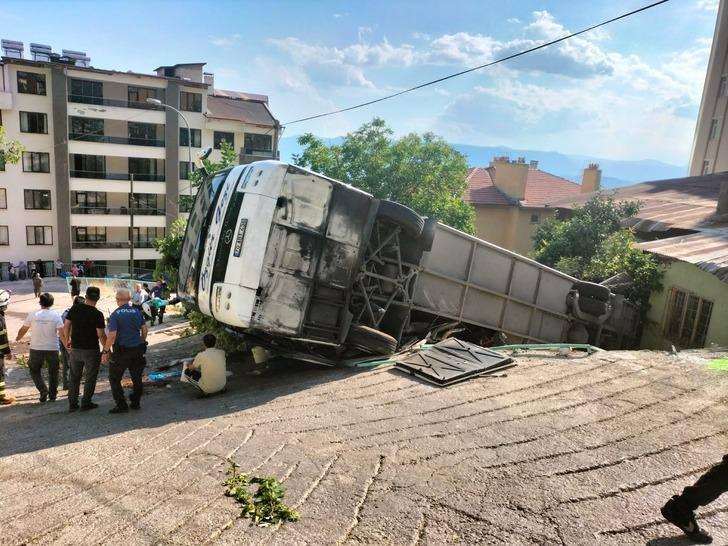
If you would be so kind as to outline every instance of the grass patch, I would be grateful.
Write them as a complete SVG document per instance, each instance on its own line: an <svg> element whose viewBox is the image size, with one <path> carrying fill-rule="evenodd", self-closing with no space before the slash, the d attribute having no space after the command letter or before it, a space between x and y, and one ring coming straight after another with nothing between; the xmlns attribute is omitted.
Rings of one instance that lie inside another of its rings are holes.
<svg viewBox="0 0 728 546"><path fill-rule="evenodd" d="M728 371L728 357L724 357L719 359L714 360L708 364L707 369L718 371Z"/></svg>
<svg viewBox="0 0 728 546"><path fill-rule="evenodd" d="M229 467L227 472L228 478L224 481L225 495L233 498L242 505L240 517L251 519L253 524L264 527L283 521L297 521L300 517L299 513L291 509L283 503L285 492L284 488L275 478L258 476L250 477L246 474L238 472L239 467L234 461L229 461ZM257 489L253 494L250 489L257 484Z"/></svg>

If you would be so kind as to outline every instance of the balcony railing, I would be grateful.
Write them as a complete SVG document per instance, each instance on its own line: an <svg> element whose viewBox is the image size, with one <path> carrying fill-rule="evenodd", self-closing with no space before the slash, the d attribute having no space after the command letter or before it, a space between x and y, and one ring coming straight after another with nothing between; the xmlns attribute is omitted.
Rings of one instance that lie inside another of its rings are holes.
<svg viewBox="0 0 728 546"><path fill-rule="evenodd" d="M129 173L116 173L101 171L79 170L70 170L70 176L76 178L84 178L101 179L114 180L129 181ZM165 175L141 173L134 173L134 177L135 181L165 181Z"/></svg>
<svg viewBox="0 0 728 546"><path fill-rule="evenodd" d="M109 99L101 97L72 94L68 94L68 102L77 103L99 105L112 106L150 110L159 109L154 105L144 102L129 101L117 99Z"/></svg>
<svg viewBox="0 0 728 546"><path fill-rule="evenodd" d="M119 215L128 215L132 212L129 207L120 207L112 208L104 207L72 206L71 211L72 214L87 214L104 215L108 214ZM166 214L166 210L162 208L138 207L134 207L134 215L141 215L162 216Z"/></svg>
<svg viewBox="0 0 728 546"><path fill-rule="evenodd" d="M129 249L129 240L126 241L72 241L72 249ZM152 241L138 241L134 240L134 248L154 248Z"/></svg>
<svg viewBox="0 0 728 546"><path fill-rule="evenodd" d="M164 147L165 145L165 140L159 140L134 137L122 137L93 134L71 133L69 135L69 139L76 141L95 142L132 145Z"/></svg>
<svg viewBox="0 0 728 546"><path fill-rule="evenodd" d="M245 149L241 149L239 156L239 164L248 164L253 162L258 161L273 159L280 160L280 152L273 153L273 151L261 150Z"/></svg>

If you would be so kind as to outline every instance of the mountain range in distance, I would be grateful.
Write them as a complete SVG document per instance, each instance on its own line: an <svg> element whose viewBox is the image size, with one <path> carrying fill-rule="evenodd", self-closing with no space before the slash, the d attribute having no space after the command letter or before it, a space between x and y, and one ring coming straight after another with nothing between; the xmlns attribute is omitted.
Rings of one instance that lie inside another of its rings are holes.
<svg viewBox="0 0 728 546"><path fill-rule="evenodd" d="M591 163L598 163L602 171L602 188L613 188L646 181L683 177L688 175L688 165L675 165L652 159L636 160L617 160L547 151L516 149L503 146L479 146L459 144L450 144L454 148L465 155L471 167L486 167L495 156L507 156L512 159L524 158L526 162L537 161L539 169L575 182L580 182L583 169ZM292 155L301 153L302 149L297 143L298 136L282 137L279 145L281 161L292 162ZM320 139L327 145L339 144L344 139L341 137Z"/></svg>

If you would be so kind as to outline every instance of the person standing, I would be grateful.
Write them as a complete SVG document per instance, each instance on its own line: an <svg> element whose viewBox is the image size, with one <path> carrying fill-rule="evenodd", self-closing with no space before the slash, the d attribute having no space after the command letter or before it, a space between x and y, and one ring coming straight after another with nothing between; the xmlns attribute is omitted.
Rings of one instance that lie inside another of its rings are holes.
<svg viewBox="0 0 728 546"><path fill-rule="evenodd" d="M75 298L80 296L80 282L77 277L73 274L72 273L72 277L69 283L71 290L71 295L74 299Z"/></svg>
<svg viewBox="0 0 728 546"><path fill-rule="evenodd" d="M137 308L130 305L131 295L128 288L117 289L116 296L118 307L109 317L109 332L102 353L102 363L109 363L109 380L116 405L108 412L113 414L126 413L130 408L139 410L142 393L142 375L146 362L144 355L146 351L146 339L148 331L142 312ZM128 368L133 385L129 406L125 398L121 382L124 373ZM110 351L113 347L113 357Z"/></svg>
<svg viewBox="0 0 728 546"><path fill-rule="evenodd" d="M150 297L153 297L162 300L165 298L168 287L166 282L164 281L163 277L159 277L155 285L151 290ZM159 324L163 324L163 317L165 313L166 306L160 304L157 308L157 312L152 317L152 326L154 323L154 319L158 317Z"/></svg>
<svg viewBox="0 0 728 546"><path fill-rule="evenodd" d="M40 274L37 271L33 273L32 282L34 290L35 297L40 297L43 285L43 280Z"/></svg>
<svg viewBox="0 0 728 546"><path fill-rule="evenodd" d="M48 293L41 293L39 300L41 310L30 312L16 337L16 342L21 340L27 332L31 330L30 354L28 364L31 376L40 394L40 402L45 403L48 399L55 401L58 388L59 348L59 338L63 339L63 322L59 313L50 309L54 303L54 297ZM49 383L47 387L42 377L41 371L45 360L48 364Z"/></svg>
<svg viewBox="0 0 728 546"><path fill-rule="evenodd" d="M136 283L134 292L132 295L132 305L141 311L143 303L149 299L149 295L143 288L142 283Z"/></svg>
<svg viewBox="0 0 728 546"><path fill-rule="evenodd" d="M60 277L62 272L63 264L62 260L59 258L55 261L56 277Z"/></svg>
<svg viewBox="0 0 728 546"><path fill-rule="evenodd" d="M9 280L11 281L15 281L16 279L15 266L11 263L10 262L8 266L8 270Z"/></svg>
<svg viewBox="0 0 728 546"><path fill-rule="evenodd" d="M39 276L43 276L45 274L43 261L39 258L35 263L35 269Z"/></svg>
<svg viewBox="0 0 728 546"><path fill-rule="evenodd" d="M665 519L682 530L689 538L698 543L707 544L712 543L712 537L706 532L700 528L695 519L694 511L699 507L709 504L728 491L728 454L726 454L720 463L714 466L699 478L693 485L685 487L680 495L674 495L661 509L661 513Z"/></svg>
<svg viewBox="0 0 728 546"><path fill-rule="evenodd" d="M92 400L95 389L101 358L98 344L104 345L106 340L104 315L95 307L100 297L100 288L92 286L86 288L84 303L76 304L70 309L64 323L64 337L66 341L66 347L70 352L70 379L68 392L69 412L90 410L99 407ZM85 377L83 393L80 406L78 402L81 377Z"/></svg>
<svg viewBox="0 0 728 546"><path fill-rule="evenodd" d="M4 314L10 300L10 292L0 289L0 405L10 405L16 401L14 397L6 395L5 391L6 385L4 371L4 360L12 358L12 353L9 346L9 339L8 339L6 322Z"/></svg>
<svg viewBox="0 0 728 546"><path fill-rule="evenodd" d="M91 277L89 276L93 276L93 263L88 256L84 262L84 267L85 275Z"/></svg>
<svg viewBox="0 0 728 546"><path fill-rule="evenodd" d="M74 263L73 265L72 263L71 272L72 276L77 277L79 274L79 270L78 265Z"/></svg>
<svg viewBox="0 0 728 546"><path fill-rule="evenodd" d="M70 356L65 342L60 342L60 356L61 378L62 390L68 390L69 380L69 374ZM76 296L73 301L73 305L84 303L85 299L80 296ZM63 311L61 316L65 327L65 320L71 308L70 307ZM64 330L64 334L66 338L68 342L68 335Z"/></svg>

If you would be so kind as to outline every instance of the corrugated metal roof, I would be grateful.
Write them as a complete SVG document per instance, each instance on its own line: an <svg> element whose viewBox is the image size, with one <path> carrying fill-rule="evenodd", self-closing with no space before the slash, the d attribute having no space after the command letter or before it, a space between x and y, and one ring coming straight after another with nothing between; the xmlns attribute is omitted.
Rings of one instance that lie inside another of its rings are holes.
<svg viewBox="0 0 728 546"><path fill-rule="evenodd" d="M264 103L257 101L248 101L215 96L209 96L207 100L207 117L210 118L240 121L246 123L267 127L273 127L276 121Z"/></svg>
<svg viewBox="0 0 728 546"><path fill-rule="evenodd" d="M637 216L626 221L626 225L639 231L648 232L666 231L671 228L692 229L707 227L719 227L728 225L725 219L716 219L715 214L721 183L728 180L728 172L709 175L647 182L610 190L603 190L602 194L613 197L618 201L639 201L642 206ZM587 193L552 202L551 206L559 208L573 208L584 204L595 193Z"/></svg>
<svg viewBox="0 0 728 546"><path fill-rule="evenodd" d="M529 168L526 185L525 199L519 202L521 206L530 207L540 207L547 206L552 200L565 198L571 195L578 195L580 191L580 185L538 169ZM510 197L495 185L494 180L496 165L488 168L474 168L470 170L466 179L468 186L467 201L475 205L518 205L519 201Z"/></svg>
<svg viewBox="0 0 728 546"><path fill-rule="evenodd" d="M236 91L217 89L217 87L214 91L213 96L217 96L226 98L230 98L244 100L250 100L263 102L268 103L268 96L266 95Z"/></svg>
<svg viewBox="0 0 728 546"><path fill-rule="evenodd" d="M728 283L728 231L722 230L710 230L694 234L669 238L637 244L638 248L663 257L674 259L693 264L699 268L716 276L722 281Z"/></svg>

